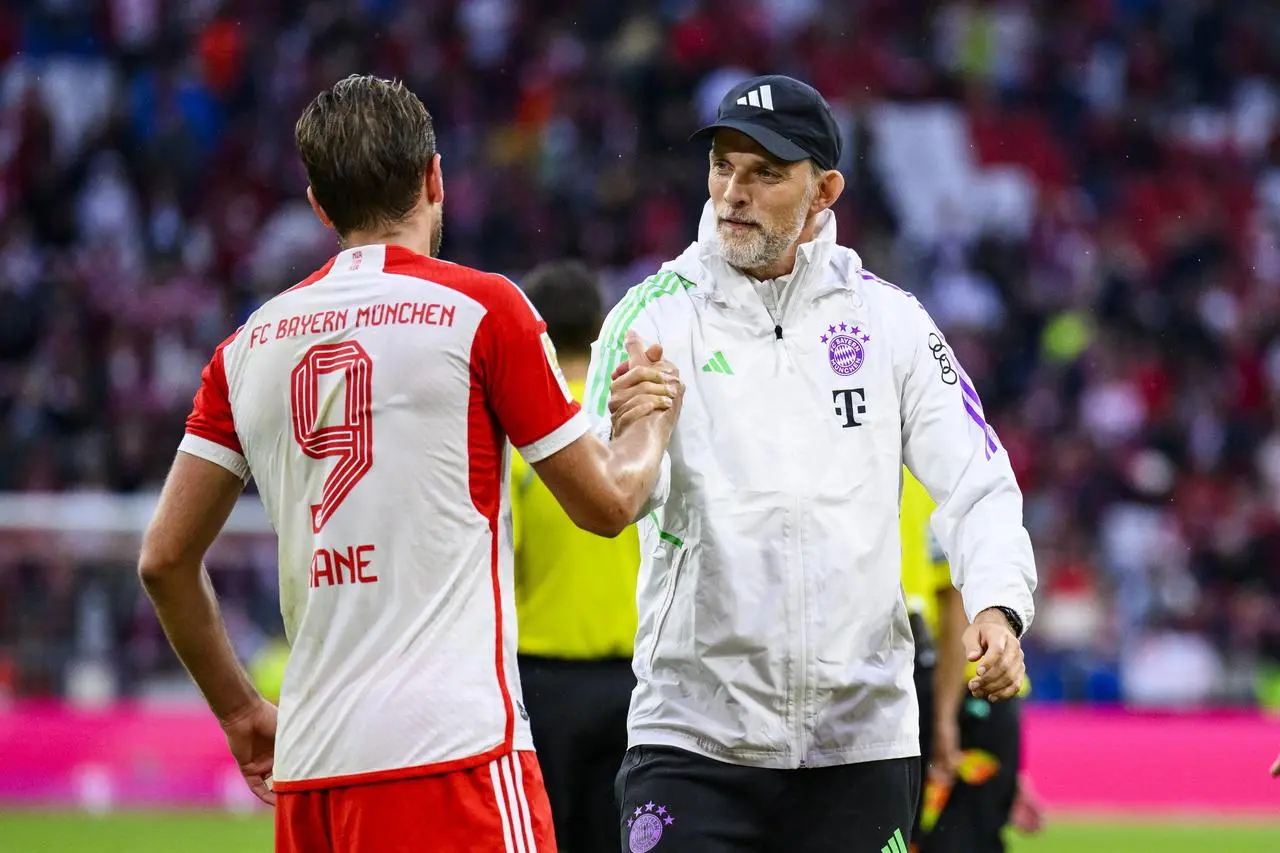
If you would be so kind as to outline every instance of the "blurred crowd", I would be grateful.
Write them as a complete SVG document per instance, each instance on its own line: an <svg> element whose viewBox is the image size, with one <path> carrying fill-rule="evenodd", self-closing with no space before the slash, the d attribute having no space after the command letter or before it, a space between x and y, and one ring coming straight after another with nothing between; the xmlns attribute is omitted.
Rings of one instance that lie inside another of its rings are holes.
<svg viewBox="0 0 1280 853"><path fill-rule="evenodd" d="M810 81L830 100L845 128L847 193L837 206L840 238L876 273L916 293L941 323L980 390L1021 480L1041 573L1040 616L1028 651L1039 696L1159 703L1280 702L1280 90L1280 12L1267 0L444 0L22 0L0 6L0 492L153 490L162 481L208 353L263 300L304 276L334 250L334 240L312 218L292 142L293 120L316 92L355 70L405 79L434 114L447 187L444 257L519 278L539 260L576 255L600 270L609 303L690 242L706 192L704 155L685 140L732 84L753 73L781 72ZM96 561L6 548L0 526L0 693L63 694L88 659L102 659L116 688L134 692L175 669L122 558ZM217 572L241 651L250 654L277 631L271 561L257 552L249 571Z"/></svg>

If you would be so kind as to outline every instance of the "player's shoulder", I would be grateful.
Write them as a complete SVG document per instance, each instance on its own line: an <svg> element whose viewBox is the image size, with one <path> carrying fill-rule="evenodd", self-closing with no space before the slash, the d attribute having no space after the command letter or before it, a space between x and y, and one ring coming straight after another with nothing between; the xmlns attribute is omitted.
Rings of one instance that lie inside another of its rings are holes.
<svg viewBox="0 0 1280 853"><path fill-rule="evenodd" d="M387 246L383 270L385 274L404 276L435 284L456 292L471 299L489 309L508 306L513 303L527 302L521 290L512 280L501 274L485 271L437 258L421 255L397 246Z"/></svg>
<svg viewBox="0 0 1280 853"><path fill-rule="evenodd" d="M414 298L414 293L433 292L433 300L470 306L468 313L523 317L535 312L519 287L505 276L419 254L405 247L379 244L345 249L308 277L264 303L256 313L267 320L281 314L293 314L301 301L306 309L354 307L381 301L400 301ZM422 290L416 292L413 285L420 285Z"/></svg>
<svg viewBox="0 0 1280 853"><path fill-rule="evenodd" d="M335 255L324 264L297 282L267 299L250 314L237 334L245 328L252 328L264 319L286 311L302 295L311 287L327 277L331 274L340 255ZM236 333L229 340L236 338Z"/></svg>

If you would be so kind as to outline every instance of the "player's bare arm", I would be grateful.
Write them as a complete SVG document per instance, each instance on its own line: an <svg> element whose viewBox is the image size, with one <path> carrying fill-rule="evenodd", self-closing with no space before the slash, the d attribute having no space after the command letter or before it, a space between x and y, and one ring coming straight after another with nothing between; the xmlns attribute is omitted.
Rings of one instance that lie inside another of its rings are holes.
<svg viewBox="0 0 1280 853"><path fill-rule="evenodd" d="M955 776L961 754L960 744L959 717L961 695L966 686L965 679L966 651L962 637L968 622L961 595L953 586L949 585L937 591L938 622L937 661L935 672L935 708L933 754L930 758L930 772L949 780Z"/></svg>
<svg viewBox="0 0 1280 853"><path fill-rule="evenodd" d="M612 538L633 523L652 492L659 475L662 458L677 420L684 391L673 366L664 381L630 399L630 406L614 424L618 431L607 445L592 433L586 434L560 452L532 466L576 525L588 531ZM644 344L634 334L626 338L629 358L647 360Z"/></svg>
<svg viewBox="0 0 1280 853"><path fill-rule="evenodd" d="M274 796L265 784L274 763L275 708L258 693L234 653L202 558L222 528L243 489L243 480L223 467L190 454L179 452L161 493L157 509L144 538L138 569L141 582L152 602L169 641L223 727L232 750L251 789L265 802L274 803Z"/></svg>

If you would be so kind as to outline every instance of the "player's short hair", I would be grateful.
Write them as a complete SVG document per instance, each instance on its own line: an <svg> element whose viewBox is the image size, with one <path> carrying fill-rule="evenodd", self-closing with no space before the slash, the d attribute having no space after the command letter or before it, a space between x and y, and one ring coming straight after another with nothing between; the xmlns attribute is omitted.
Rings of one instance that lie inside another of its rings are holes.
<svg viewBox="0 0 1280 853"><path fill-rule="evenodd" d="M546 323L548 333L553 343L562 354L582 355L588 353L600 330L603 319L603 305L596 278L585 264L576 260L561 260L538 265L523 278L522 286L527 296Z"/></svg>
<svg viewBox="0 0 1280 853"><path fill-rule="evenodd" d="M295 141L315 198L341 237L353 231L401 223L419 202L426 173L437 150L432 118L421 100L402 83L366 75L351 75L318 95L305 110L295 126Z"/></svg>

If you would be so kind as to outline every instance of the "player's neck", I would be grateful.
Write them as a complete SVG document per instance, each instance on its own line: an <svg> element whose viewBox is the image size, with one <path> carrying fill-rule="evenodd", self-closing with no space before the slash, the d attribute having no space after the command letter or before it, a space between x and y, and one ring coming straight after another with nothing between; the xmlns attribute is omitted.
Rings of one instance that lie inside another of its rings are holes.
<svg viewBox="0 0 1280 853"><path fill-rule="evenodd" d="M558 359L562 373L568 382L585 382L589 367L589 355L566 354Z"/></svg>
<svg viewBox="0 0 1280 853"><path fill-rule="evenodd" d="M421 255L433 257L432 237L434 232L434 220L428 215L420 214L390 229L373 229L349 232L341 243L343 250L359 246L381 245L399 246Z"/></svg>

